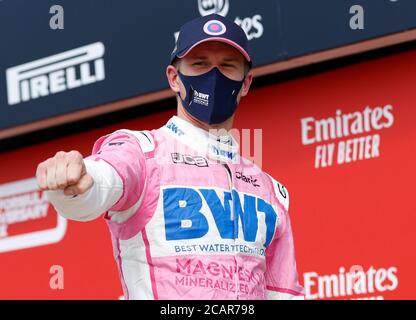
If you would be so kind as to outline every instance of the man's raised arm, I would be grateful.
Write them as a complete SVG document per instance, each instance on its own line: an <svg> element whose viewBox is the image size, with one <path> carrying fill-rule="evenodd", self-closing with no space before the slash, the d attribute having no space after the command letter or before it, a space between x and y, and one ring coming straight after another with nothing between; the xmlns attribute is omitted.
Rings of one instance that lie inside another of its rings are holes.
<svg viewBox="0 0 416 320"><path fill-rule="evenodd" d="M47 197L59 214L68 219L80 221L90 221L108 211L117 212L123 212L137 203L144 189L145 174L145 158L138 141L134 136L125 132L117 132L102 137L96 141L91 155L84 159L79 151L65 152L61 151L38 165L36 175L39 187L47 192Z"/></svg>

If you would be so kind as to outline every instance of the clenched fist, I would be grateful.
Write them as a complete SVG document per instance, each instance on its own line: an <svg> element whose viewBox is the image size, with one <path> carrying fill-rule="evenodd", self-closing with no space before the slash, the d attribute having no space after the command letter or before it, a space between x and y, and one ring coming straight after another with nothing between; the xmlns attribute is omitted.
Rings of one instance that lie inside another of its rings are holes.
<svg viewBox="0 0 416 320"><path fill-rule="evenodd" d="M94 182L92 177L87 173L85 164L82 155L77 151L72 151L68 152L58 151L55 156L48 159L38 165L36 173L37 183L42 190L64 190L64 195L79 195L84 193L91 188Z"/></svg>

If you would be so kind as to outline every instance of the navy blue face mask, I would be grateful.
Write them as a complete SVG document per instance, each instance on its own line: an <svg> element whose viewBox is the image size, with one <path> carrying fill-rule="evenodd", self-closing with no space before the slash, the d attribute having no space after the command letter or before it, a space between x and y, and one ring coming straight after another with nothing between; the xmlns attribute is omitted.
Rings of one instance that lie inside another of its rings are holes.
<svg viewBox="0 0 416 320"><path fill-rule="evenodd" d="M216 66L213 69L206 73L196 76L187 76L178 71L179 76L186 90L186 96L183 100L178 93L183 105L187 112L197 119L208 124L215 124L222 123L233 115L237 107L237 97L244 81L237 81L230 79L222 74Z"/></svg>

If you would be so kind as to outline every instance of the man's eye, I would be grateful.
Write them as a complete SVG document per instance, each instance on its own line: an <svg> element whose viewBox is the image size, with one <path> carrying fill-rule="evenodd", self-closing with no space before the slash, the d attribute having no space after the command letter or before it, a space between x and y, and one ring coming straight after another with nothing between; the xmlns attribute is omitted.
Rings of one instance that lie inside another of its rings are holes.
<svg viewBox="0 0 416 320"><path fill-rule="evenodd" d="M203 62L194 62L193 65L195 66L199 66L203 65Z"/></svg>

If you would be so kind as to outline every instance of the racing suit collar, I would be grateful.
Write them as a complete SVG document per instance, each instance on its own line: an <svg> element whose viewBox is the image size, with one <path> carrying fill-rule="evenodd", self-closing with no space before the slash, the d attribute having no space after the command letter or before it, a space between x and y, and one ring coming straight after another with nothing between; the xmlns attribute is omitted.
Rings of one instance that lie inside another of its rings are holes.
<svg viewBox="0 0 416 320"><path fill-rule="evenodd" d="M180 142L206 156L213 160L224 162L237 163L239 162L239 145L233 136L229 134L219 136L211 133L210 132L195 126L189 122L176 116L173 116L162 129L180 141Z"/></svg>

